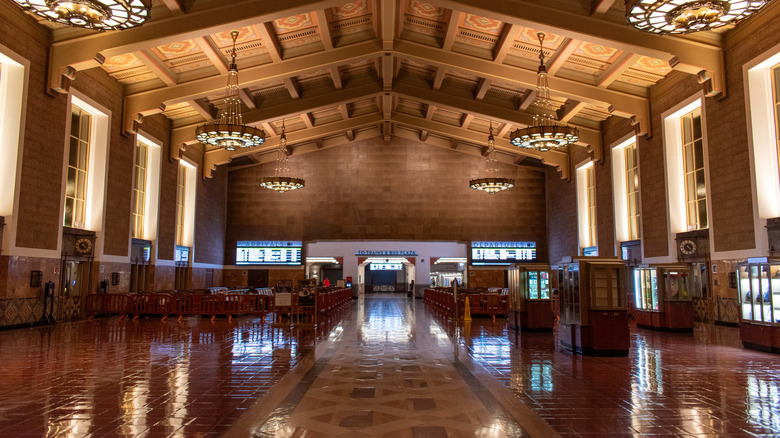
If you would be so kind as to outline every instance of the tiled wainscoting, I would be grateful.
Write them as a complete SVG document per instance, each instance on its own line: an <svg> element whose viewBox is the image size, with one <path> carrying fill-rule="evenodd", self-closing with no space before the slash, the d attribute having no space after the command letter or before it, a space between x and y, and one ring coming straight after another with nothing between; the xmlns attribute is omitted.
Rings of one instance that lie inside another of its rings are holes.
<svg viewBox="0 0 780 438"><path fill-rule="evenodd" d="M44 303L42 298L14 298L12 299L0 299L0 327L15 326L33 323L39 321L44 313ZM56 321L69 321L77 319L81 316L81 297L55 297L52 314ZM51 303L47 301L46 308L46 314L49 314Z"/></svg>

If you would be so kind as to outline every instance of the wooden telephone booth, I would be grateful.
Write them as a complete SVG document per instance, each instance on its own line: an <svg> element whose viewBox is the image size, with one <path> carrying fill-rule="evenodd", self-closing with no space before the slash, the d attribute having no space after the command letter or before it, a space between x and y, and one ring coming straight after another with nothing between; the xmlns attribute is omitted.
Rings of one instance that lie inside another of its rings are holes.
<svg viewBox="0 0 780 438"><path fill-rule="evenodd" d="M596 257L566 257L558 267L560 295L559 341L562 346L577 353L604 356L627 356L630 345L630 336L625 298L626 267L624 261L616 258Z"/></svg>
<svg viewBox="0 0 780 438"><path fill-rule="evenodd" d="M554 316L551 304L551 287L550 283L551 275L550 266L537 264L531 265L512 264L508 269L509 289L509 309L508 313L510 328L517 330L530 331L552 331L554 324Z"/></svg>

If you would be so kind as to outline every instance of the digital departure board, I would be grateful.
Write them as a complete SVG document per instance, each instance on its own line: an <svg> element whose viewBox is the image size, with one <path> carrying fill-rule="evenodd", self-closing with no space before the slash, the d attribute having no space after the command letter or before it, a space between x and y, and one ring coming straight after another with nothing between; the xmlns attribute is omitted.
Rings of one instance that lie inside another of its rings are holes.
<svg viewBox="0 0 780 438"><path fill-rule="evenodd" d="M508 265L514 263L532 262L536 261L536 242L507 242L475 241L471 243L471 265Z"/></svg>
<svg viewBox="0 0 780 438"><path fill-rule="evenodd" d="M236 265L293 265L298 266L302 265L302 254L303 246L301 241L237 241Z"/></svg>

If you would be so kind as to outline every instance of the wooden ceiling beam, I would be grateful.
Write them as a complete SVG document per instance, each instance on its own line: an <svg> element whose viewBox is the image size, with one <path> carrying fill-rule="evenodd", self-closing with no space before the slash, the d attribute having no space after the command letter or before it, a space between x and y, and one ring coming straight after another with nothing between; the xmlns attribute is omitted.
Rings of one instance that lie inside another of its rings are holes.
<svg viewBox="0 0 780 438"><path fill-rule="evenodd" d="M510 123L504 123L497 133L495 138L497 139L501 139L505 137L505 136L513 127L514 126Z"/></svg>
<svg viewBox="0 0 780 438"><path fill-rule="evenodd" d="M536 89L536 72L505 65L497 65L493 62L454 52L446 52L440 49L406 41L399 41L396 50L400 56L440 68L443 67L462 71L468 74L500 82L517 84L525 88ZM628 118L634 117L639 124L641 133L647 132L650 124L649 103L647 98L607 89L564 78L549 78L550 87L554 95L562 96L573 100L582 101L598 107L609 108L613 115Z"/></svg>
<svg viewBox="0 0 780 438"><path fill-rule="evenodd" d="M317 139L343 132L352 132L353 139L356 130L381 123L382 119L379 114L372 114L353 118L349 120L330 123L308 129L303 129L286 133L288 145L307 142L312 142ZM279 147L279 137L268 138L264 144L258 147L241 149L234 151L228 151L221 148L204 152L203 173L204 178L210 178L216 166L228 163L232 158L275 150Z"/></svg>
<svg viewBox="0 0 780 438"><path fill-rule="evenodd" d="M304 123L307 128L310 129L314 127L312 116L307 112L303 112L300 116Z"/></svg>
<svg viewBox="0 0 780 438"><path fill-rule="evenodd" d="M329 15L328 10L321 9L314 12L314 16L319 28L323 43L323 46L326 51L334 48L332 37L329 26L329 21L328 17Z"/></svg>
<svg viewBox="0 0 780 438"><path fill-rule="evenodd" d="M270 106L265 106L246 112L242 115L244 123L250 125L263 122L268 123L284 119L297 117L306 112L313 112L346 104L355 100L369 98L373 96L380 96L382 92L381 87L375 82L347 88L328 93ZM195 143L195 130L199 122L173 128L171 135L171 141L172 147L180 147L184 145ZM269 129L265 130L270 133Z"/></svg>
<svg viewBox="0 0 780 438"><path fill-rule="evenodd" d="M458 31L459 25L465 15L464 13L451 10L448 10L447 14L450 16L446 20L448 23L445 37L442 46L442 50L450 51L453 47L454 41Z"/></svg>
<svg viewBox="0 0 780 438"><path fill-rule="evenodd" d="M396 34L396 20L398 16L396 8L398 7L397 0L377 0L377 12L379 15L378 22L380 30L379 34L381 39L382 46L382 50L393 50Z"/></svg>
<svg viewBox="0 0 780 438"><path fill-rule="evenodd" d="M262 122L261 124L263 128L267 135L275 136L279 134L274 127L274 125L268 122Z"/></svg>
<svg viewBox="0 0 780 438"><path fill-rule="evenodd" d="M150 55L147 51L143 50L132 54L138 59L168 87L176 85L176 73L172 71L169 67L162 62L157 57Z"/></svg>
<svg viewBox="0 0 780 438"><path fill-rule="evenodd" d="M204 118L205 122L210 122L214 120L214 113L212 113L211 109L202 105L199 101L194 100L187 102L200 116Z"/></svg>
<svg viewBox="0 0 780 438"><path fill-rule="evenodd" d="M285 77L283 80L285 87L288 91L290 95L293 99L300 99L301 95L299 90L293 79L289 77Z"/></svg>
<svg viewBox="0 0 780 438"><path fill-rule="evenodd" d="M475 94L475 100L482 100L491 87L492 83L491 79L481 78Z"/></svg>
<svg viewBox="0 0 780 438"><path fill-rule="evenodd" d="M557 115L558 119L561 123L567 123L575 116L584 108L587 106L584 102L570 101L560 110L559 110Z"/></svg>
<svg viewBox="0 0 780 438"><path fill-rule="evenodd" d="M180 16L186 13L185 7L182 0L162 0L162 2L171 12L175 16Z"/></svg>
<svg viewBox="0 0 780 438"><path fill-rule="evenodd" d="M635 63L641 56L636 54L628 53L624 53L609 67L604 71L602 73L597 80L597 86L603 88L607 88Z"/></svg>
<svg viewBox="0 0 780 438"><path fill-rule="evenodd" d="M481 145L485 143L485 134L467 129L443 123L432 121L428 121L421 118L399 113L393 115L393 121L399 124L419 129L423 129L429 132L452 139L456 147L462 141L476 145ZM569 157L568 153L559 151L539 152L534 150L523 148L519 148L497 141L495 146L496 150L515 155L521 155L533 157L541 160L546 164L557 168L568 177L569 167Z"/></svg>
<svg viewBox="0 0 780 438"><path fill-rule="evenodd" d="M239 98L242 102L247 108L252 109L256 108L256 104L253 99L251 95L247 92L245 88L239 88Z"/></svg>
<svg viewBox="0 0 780 438"><path fill-rule="evenodd" d="M394 70L393 66L395 57L388 52L381 56L381 75L383 83L384 90L391 90L393 85L394 77Z"/></svg>
<svg viewBox="0 0 780 438"><path fill-rule="evenodd" d="M441 88L443 81L444 78L446 74L446 68L440 66L437 70L436 74L435 75L432 87L432 89L437 90Z"/></svg>
<svg viewBox="0 0 780 438"><path fill-rule="evenodd" d="M199 8L196 1L191 10L182 15L160 20L151 20L143 26L118 32L89 33L69 38L72 34L62 33L66 37L55 38L50 48L49 59L49 86L54 90L64 92L67 90L56 90L60 85L60 76L69 72L68 67L77 71L100 66L100 61L115 56L150 49L154 47L219 33L271 21L289 16L342 5L344 0L286 0L282 2L270 2L266 0L245 0L238 3L230 2L220 2L219 6Z"/></svg>
<svg viewBox="0 0 780 438"><path fill-rule="evenodd" d="M616 1L617 0L591 0L591 8L590 15L594 16L602 15L606 14Z"/></svg>
<svg viewBox="0 0 780 438"><path fill-rule="evenodd" d="M342 48L337 48L331 51L296 57L289 60L247 68L240 71L240 86L247 87L257 83L280 81L290 77L318 71L328 66L346 64L358 62L375 57L379 48L377 41L369 41L364 43L358 43ZM131 130L133 126L132 122L138 113L146 116L160 112L165 106L210 95L224 90L226 80L224 76L216 76L179 84L175 86L133 94L126 96L124 101L125 109L125 130Z"/></svg>
<svg viewBox="0 0 780 438"><path fill-rule="evenodd" d="M433 115L435 111L435 105L428 103L427 105L425 117L426 120L432 120Z"/></svg>
<svg viewBox="0 0 780 438"><path fill-rule="evenodd" d="M465 114L462 118L460 125L461 128L468 129L469 126L473 120L475 116L472 114Z"/></svg>
<svg viewBox="0 0 780 438"><path fill-rule="evenodd" d="M342 117L342 120L348 120L350 117L347 106L347 104L342 104L338 106L338 107Z"/></svg>
<svg viewBox="0 0 780 438"><path fill-rule="evenodd" d="M571 54L579 45L582 41L566 38L557 51L552 55L547 64L547 71L550 76L555 76L560 68L565 64Z"/></svg>
<svg viewBox="0 0 780 438"><path fill-rule="evenodd" d="M529 88L523 96L518 109L521 110L526 111L535 100L537 95L536 87L532 88Z"/></svg>
<svg viewBox="0 0 780 438"><path fill-rule="evenodd" d="M533 116L510 109L489 104L482 101L475 101L467 98L441 93L425 88L398 82L394 89L394 93L400 97L460 112L503 123L510 123L514 125L527 126L533 123ZM597 147L601 147L601 132L587 127L578 126L580 133L580 141L577 145L593 145Z"/></svg>
<svg viewBox="0 0 780 438"><path fill-rule="evenodd" d="M224 57L220 55L220 51L213 42L210 37L198 37L193 39L209 60L217 69L220 75L228 74L229 68Z"/></svg>
<svg viewBox="0 0 780 438"><path fill-rule="evenodd" d="M343 88L343 84L339 68L337 65L331 65L328 69L329 71L334 84L335 89L341 89Z"/></svg>
<svg viewBox="0 0 780 438"><path fill-rule="evenodd" d="M432 5L491 18L507 23L549 32L569 38L607 46L620 50L660 59L669 62L674 69L695 75L705 69L708 73L710 94L714 95L722 91L725 86L724 54L722 48L713 44L709 44L679 36L661 36L632 29L624 23L618 23L563 10L543 3L527 2L520 8L513 2L491 2L487 3L483 0L429 0Z"/></svg>
<svg viewBox="0 0 780 438"><path fill-rule="evenodd" d="M255 26L257 29L267 51L273 62L280 62L283 58L283 54L280 46L274 34L275 33L271 22L266 22Z"/></svg>
<svg viewBox="0 0 780 438"><path fill-rule="evenodd" d="M504 24L505 30L502 34L494 52L494 62L499 64L503 63L518 34L522 27L514 24Z"/></svg>

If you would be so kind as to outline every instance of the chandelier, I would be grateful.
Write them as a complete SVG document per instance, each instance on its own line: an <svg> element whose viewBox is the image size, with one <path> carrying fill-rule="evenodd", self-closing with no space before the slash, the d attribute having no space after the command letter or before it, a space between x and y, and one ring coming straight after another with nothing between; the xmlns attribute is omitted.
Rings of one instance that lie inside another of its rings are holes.
<svg viewBox="0 0 780 438"><path fill-rule="evenodd" d="M142 25L149 18L150 2L141 0L13 0L25 10L45 19L74 27L85 28L96 30L122 30Z"/></svg>
<svg viewBox="0 0 780 438"><path fill-rule="evenodd" d="M299 178L288 176L289 172L287 153L287 141L285 133L284 119L282 122L282 128L277 155L276 165L273 176L262 178L259 185L264 188L277 191L282 193L303 188L305 184L304 180Z"/></svg>
<svg viewBox="0 0 780 438"><path fill-rule="evenodd" d="M542 31L537 34L540 44L540 64L537 74L537 82L535 103L536 109L533 119L533 125L515 131L510 134L510 141L514 146L537 150L543 152L562 147L577 142L579 138L578 128L558 125L555 116L555 109L551 98L544 58L543 42L545 35Z"/></svg>
<svg viewBox="0 0 780 438"><path fill-rule="evenodd" d="M494 194L514 187L514 180L506 178L498 177L497 161L495 157L495 143L492 128L492 122L491 120L488 141L488 148L486 162L486 177L474 179L470 180L469 184L472 189L481 190L490 194Z"/></svg>
<svg viewBox="0 0 780 438"><path fill-rule="evenodd" d="M224 100L221 104L219 120L196 127L197 140L207 145L217 146L232 152L238 148L246 148L260 145L265 142L265 132L261 129L243 124L242 119L239 94L238 69L236 63L236 42L239 32L232 30L231 35L233 42L231 56L232 60L230 66Z"/></svg>
<svg viewBox="0 0 780 438"><path fill-rule="evenodd" d="M713 29L740 21L755 13L771 0L705 0L701 1L691 0L626 0L626 16L628 23L640 30L660 34L683 34Z"/></svg>

